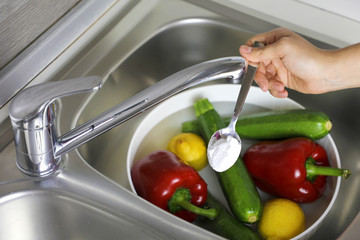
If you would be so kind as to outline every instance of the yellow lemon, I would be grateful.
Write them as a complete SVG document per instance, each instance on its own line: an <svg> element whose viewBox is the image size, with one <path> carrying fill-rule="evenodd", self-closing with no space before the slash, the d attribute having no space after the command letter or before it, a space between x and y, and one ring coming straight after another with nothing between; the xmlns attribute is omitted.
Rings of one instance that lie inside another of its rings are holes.
<svg viewBox="0 0 360 240"><path fill-rule="evenodd" d="M180 133L172 138L169 143L167 149L172 152L179 157L181 161L199 171L207 165L207 161L206 148L204 140L199 136L195 134L191 133Z"/></svg>
<svg viewBox="0 0 360 240"><path fill-rule="evenodd" d="M260 233L264 239L269 240L286 240L296 236L305 230L305 216L303 211L301 207L296 203L292 201L287 199L278 198L269 201L265 203L261 220L260 220L258 228Z"/></svg>

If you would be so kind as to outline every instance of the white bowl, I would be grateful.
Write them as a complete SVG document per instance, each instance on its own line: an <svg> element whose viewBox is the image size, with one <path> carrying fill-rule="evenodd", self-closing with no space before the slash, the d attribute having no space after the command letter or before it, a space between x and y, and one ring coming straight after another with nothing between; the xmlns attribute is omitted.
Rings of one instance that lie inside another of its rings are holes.
<svg viewBox="0 0 360 240"><path fill-rule="evenodd" d="M132 191L136 194L131 177L131 169L133 162L156 150L165 150L168 143L172 137L181 132L181 124L186 121L192 120L196 119L193 105L197 99L208 98L220 115L225 116L231 116L241 85L222 84L199 87L191 89L178 94L172 97L158 105L148 113L140 123L130 142L127 157L127 171L128 177ZM332 207L339 191L341 177L328 177L327 188L323 196L311 204L301 204L306 216L306 230L292 239L308 239L321 223ZM282 110L299 108L303 108L301 105L288 98L284 99L276 98L267 93L262 92L258 87L251 87L243 109L241 114L246 114L270 110ZM227 206L226 200L222 192L213 170L208 166L199 172L208 185L208 190L226 206ZM330 165L334 167L341 167L338 151L331 136L329 135L317 141L317 142L325 148L328 154ZM242 139L243 145L242 154L253 142ZM263 201L270 200L271 196L261 191L259 191Z"/></svg>

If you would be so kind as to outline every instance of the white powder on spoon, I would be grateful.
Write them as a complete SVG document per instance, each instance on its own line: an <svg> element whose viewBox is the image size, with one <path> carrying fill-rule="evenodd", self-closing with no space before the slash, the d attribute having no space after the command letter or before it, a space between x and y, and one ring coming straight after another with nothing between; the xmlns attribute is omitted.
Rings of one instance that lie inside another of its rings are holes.
<svg viewBox="0 0 360 240"><path fill-rule="evenodd" d="M241 144L234 138L230 136L227 136L227 138L222 138L218 139L215 143L208 147L208 151L207 153L210 166L216 171L218 172L222 172L228 169L229 163L230 162L232 162L230 166L231 166L235 163L238 158L240 154L241 148Z"/></svg>

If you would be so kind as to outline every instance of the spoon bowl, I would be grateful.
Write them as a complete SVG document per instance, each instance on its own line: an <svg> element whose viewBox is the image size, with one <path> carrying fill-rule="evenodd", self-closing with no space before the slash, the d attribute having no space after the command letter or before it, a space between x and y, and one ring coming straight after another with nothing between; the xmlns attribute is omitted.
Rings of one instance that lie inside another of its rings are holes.
<svg viewBox="0 0 360 240"><path fill-rule="evenodd" d="M239 156L242 148L241 140L239 136L235 130L234 124L227 127L219 130L214 133L209 141L207 153L209 161L209 165L217 172L223 172L229 168L235 163Z"/></svg>

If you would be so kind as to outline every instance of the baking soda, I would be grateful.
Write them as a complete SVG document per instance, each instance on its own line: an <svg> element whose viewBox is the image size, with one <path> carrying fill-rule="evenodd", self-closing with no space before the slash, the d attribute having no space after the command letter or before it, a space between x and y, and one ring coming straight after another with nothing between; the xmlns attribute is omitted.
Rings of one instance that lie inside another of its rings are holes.
<svg viewBox="0 0 360 240"><path fill-rule="evenodd" d="M222 172L226 170L235 163L238 158L240 154L241 148L241 144L234 138L230 136L227 136L227 138L222 138L218 139L215 143L208 147L208 151L207 153L210 166L216 171L218 172Z"/></svg>

